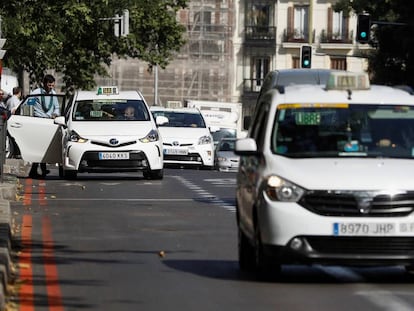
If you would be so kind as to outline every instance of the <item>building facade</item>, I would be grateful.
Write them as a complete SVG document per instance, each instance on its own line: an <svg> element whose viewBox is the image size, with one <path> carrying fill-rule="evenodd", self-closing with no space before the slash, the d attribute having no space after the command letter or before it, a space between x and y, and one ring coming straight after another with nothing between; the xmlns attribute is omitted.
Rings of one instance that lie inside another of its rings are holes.
<svg viewBox="0 0 414 311"><path fill-rule="evenodd" d="M302 45L312 45L312 68L343 69L354 71L366 70L366 59L360 57L361 51L370 48L355 41L356 15L345 16L344 12L334 12L333 7L335 0L190 0L187 8L179 12L177 18L186 28L187 43L173 61L165 69L149 72L147 64L136 60L128 60L114 59L109 71L111 78L97 78L99 84L118 84L122 89L139 88L151 105L178 104L190 99L230 102L243 102L244 115L250 115L253 111L257 96L264 78L271 69L300 68L300 51Z"/></svg>

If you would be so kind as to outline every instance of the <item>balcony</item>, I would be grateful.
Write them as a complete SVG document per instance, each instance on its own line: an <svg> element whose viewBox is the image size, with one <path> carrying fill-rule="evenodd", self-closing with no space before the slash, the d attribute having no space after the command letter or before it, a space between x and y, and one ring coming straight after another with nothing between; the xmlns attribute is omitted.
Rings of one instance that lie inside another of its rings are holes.
<svg viewBox="0 0 414 311"><path fill-rule="evenodd" d="M322 49L351 49L353 44L353 31L341 33L337 33L329 32L325 30L324 29L321 33L320 38L320 45Z"/></svg>
<svg viewBox="0 0 414 311"><path fill-rule="evenodd" d="M324 29L321 33L320 40L321 43L339 43L352 44L353 40L353 31L344 33L336 33L328 32Z"/></svg>
<svg viewBox="0 0 414 311"><path fill-rule="evenodd" d="M309 32L295 29L285 29L284 31L283 38L283 42L286 43L311 43L315 42L315 31L312 31L312 37L310 42L309 37Z"/></svg>
<svg viewBox="0 0 414 311"><path fill-rule="evenodd" d="M245 26L245 33L244 44L247 46L272 47L276 47L276 27L270 26Z"/></svg>

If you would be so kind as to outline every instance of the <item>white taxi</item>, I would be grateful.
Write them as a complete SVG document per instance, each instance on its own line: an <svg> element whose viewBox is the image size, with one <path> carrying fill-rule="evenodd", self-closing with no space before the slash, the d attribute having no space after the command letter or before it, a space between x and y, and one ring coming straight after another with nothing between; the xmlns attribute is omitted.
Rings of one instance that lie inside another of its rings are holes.
<svg viewBox="0 0 414 311"><path fill-rule="evenodd" d="M153 105L150 109L154 117L160 117L165 118L165 122L159 125L159 130L163 140L164 159L164 163L172 165L193 166L209 169L214 169L214 144L212 136L200 111L196 108L165 108Z"/></svg>
<svg viewBox="0 0 414 311"><path fill-rule="evenodd" d="M262 276L276 275L282 264L303 263L354 265L403 265L412 270L414 260L414 96L400 89L369 84L367 74L332 73L326 85L295 85L271 90L263 94L257 107L248 137L236 141L236 153L241 156L240 168L237 177L236 203L239 244L239 262L241 269L256 270Z"/></svg>
<svg viewBox="0 0 414 311"><path fill-rule="evenodd" d="M97 91L77 91L70 99L67 105L63 104L65 100L58 95L52 95L60 99L62 115L52 119L33 117L33 102L30 95L19 107L17 113L8 120L8 130L18 145L23 159L30 162L58 163L60 176L67 178L76 178L78 173L89 172L128 172L141 171L146 178L155 179L163 179L163 160L162 141L158 132L156 124L141 93L137 91L119 91L115 85L107 87L99 87Z"/></svg>

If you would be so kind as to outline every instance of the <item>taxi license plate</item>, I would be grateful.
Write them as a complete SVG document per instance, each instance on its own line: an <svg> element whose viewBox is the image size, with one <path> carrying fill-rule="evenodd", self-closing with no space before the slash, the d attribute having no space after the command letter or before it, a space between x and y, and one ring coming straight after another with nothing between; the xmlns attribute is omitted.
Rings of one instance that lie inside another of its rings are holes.
<svg viewBox="0 0 414 311"><path fill-rule="evenodd" d="M171 155L186 155L188 154L188 150L186 149L164 149L164 154Z"/></svg>
<svg viewBox="0 0 414 311"><path fill-rule="evenodd" d="M129 158L129 153L127 152L99 152L99 160L128 160Z"/></svg>
<svg viewBox="0 0 414 311"><path fill-rule="evenodd" d="M333 234L336 236L384 236L395 235L397 230L396 229L396 224L392 223L356 223L351 222L347 223L333 223Z"/></svg>

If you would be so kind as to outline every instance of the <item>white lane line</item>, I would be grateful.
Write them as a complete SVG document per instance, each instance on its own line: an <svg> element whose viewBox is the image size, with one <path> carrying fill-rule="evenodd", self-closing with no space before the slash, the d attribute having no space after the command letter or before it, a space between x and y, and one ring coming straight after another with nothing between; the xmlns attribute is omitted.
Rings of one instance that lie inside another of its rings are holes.
<svg viewBox="0 0 414 311"><path fill-rule="evenodd" d="M212 204L218 206L227 210L231 212L235 212L235 206L230 204L207 191L190 181L186 179L181 176L172 176L177 179L187 187L197 193L198 197L202 199L207 200ZM234 182L233 179L206 179L203 181L207 181L211 183L219 181L221 186L226 185L232 182Z"/></svg>
<svg viewBox="0 0 414 311"><path fill-rule="evenodd" d="M363 297L369 301L369 302L378 307L382 310L391 311L396 311L394 310L403 311L412 311L414 306L407 304L409 303L398 297L393 293L389 291L382 290L378 290L372 289L374 290L364 290L356 292L355 294Z"/></svg>
<svg viewBox="0 0 414 311"><path fill-rule="evenodd" d="M390 311L409 311L413 310L413 306L412 306L392 292L384 290L379 289L374 286L367 286L369 287L362 290L357 290L354 294L362 297L377 307L381 310ZM352 282L361 283L366 281L362 276L355 272L351 268L332 266L327 266L315 265L316 268L343 282ZM401 295L407 295L407 293L401 293ZM413 294L409 292L409 296L413 296Z"/></svg>

